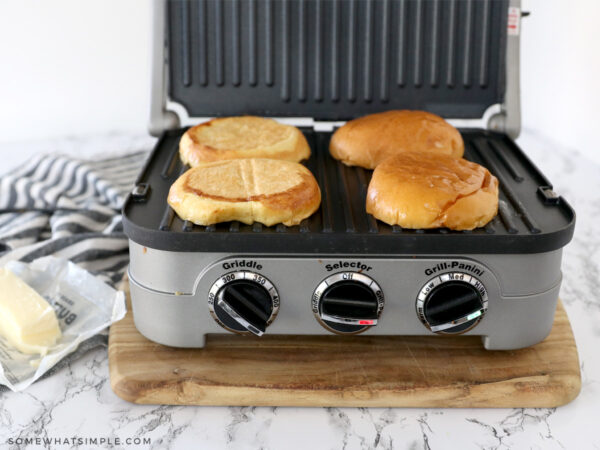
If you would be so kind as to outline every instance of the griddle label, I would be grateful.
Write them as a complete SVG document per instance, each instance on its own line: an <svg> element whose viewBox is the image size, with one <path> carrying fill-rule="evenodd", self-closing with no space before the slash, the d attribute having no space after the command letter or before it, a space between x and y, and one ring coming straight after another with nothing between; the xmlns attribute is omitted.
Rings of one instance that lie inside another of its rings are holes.
<svg viewBox="0 0 600 450"><path fill-rule="evenodd" d="M359 261L339 261L335 263L326 264L325 267L328 272L335 270L347 268L356 269L360 272L367 272L373 269L372 267Z"/></svg>
<svg viewBox="0 0 600 450"><path fill-rule="evenodd" d="M470 272L476 275L481 276L486 272L474 264L470 264L458 261L450 261L448 262L439 263L432 267L426 268L424 272L426 276L430 276L434 274L443 272L447 270L461 270L465 271Z"/></svg>
<svg viewBox="0 0 600 450"><path fill-rule="evenodd" d="M253 268L257 270L262 270L263 266L255 261L245 260L235 260L231 261L225 262L222 265L223 269L227 270L241 268Z"/></svg>

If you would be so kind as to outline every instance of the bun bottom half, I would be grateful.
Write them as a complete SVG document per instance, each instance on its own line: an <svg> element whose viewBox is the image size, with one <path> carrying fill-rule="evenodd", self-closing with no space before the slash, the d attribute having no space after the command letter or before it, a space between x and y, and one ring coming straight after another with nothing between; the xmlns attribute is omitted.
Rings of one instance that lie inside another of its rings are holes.
<svg viewBox="0 0 600 450"><path fill-rule="evenodd" d="M198 225L210 225L222 222L237 221L247 224L257 222L270 226L281 223L287 226L296 225L314 213L320 206L321 196L318 185L311 172L301 164L281 160L259 159L239 159L205 164L186 171L171 187L167 201L181 219L190 221Z"/></svg>
<svg viewBox="0 0 600 450"><path fill-rule="evenodd" d="M310 157L311 151L309 145L301 131L295 127L279 123L271 119L253 116L241 116L215 119L197 125L187 130L181 138L179 146L180 157L182 161L192 167L209 162L223 160L257 158L268 158L299 162Z"/></svg>

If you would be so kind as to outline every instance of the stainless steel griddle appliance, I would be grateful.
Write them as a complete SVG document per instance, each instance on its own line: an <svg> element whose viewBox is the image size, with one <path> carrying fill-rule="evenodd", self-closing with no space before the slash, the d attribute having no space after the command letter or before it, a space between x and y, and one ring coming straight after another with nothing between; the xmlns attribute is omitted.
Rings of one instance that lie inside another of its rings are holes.
<svg viewBox="0 0 600 450"><path fill-rule="evenodd" d="M155 342L178 347L202 347L208 333L277 334L323 334L404 335L459 334L480 335L487 349L512 349L539 343L551 330L560 286L562 249L572 238L575 216L572 209L512 140L519 134L519 43L520 11L518 1L425 1L411 0L351 1L250 0L162 1L155 1L151 132L161 136L123 209L125 231L130 240L131 263L129 273L135 323L140 332ZM500 181L500 213L486 227L463 233L445 229L411 230L388 226L365 213L365 197L371 171L343 166L328 155L328 144L333 128L346 119L389 109L424 109L458 121L466 145L465 157L487 167ZM187 123L199 122L193 118L244 114L279 117L300 125L312 148L313 156L306 163L319 182L323 197L320 210L296 227L251 225L234 222L205 227L180 220L166 203L168 188L185 169L178 158L178 143Z"/></svg>

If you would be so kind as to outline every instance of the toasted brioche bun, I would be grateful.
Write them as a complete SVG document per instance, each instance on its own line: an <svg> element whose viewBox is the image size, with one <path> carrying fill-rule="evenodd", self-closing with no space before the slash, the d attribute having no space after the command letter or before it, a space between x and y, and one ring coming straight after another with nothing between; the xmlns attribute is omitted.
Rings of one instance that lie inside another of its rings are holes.
<svg viewBox="0 0 600 450"><path fill-rule="evenodd" d="M373 173L368 189L366 206L367 212L387 224L416 229L446 227L455 230L468 230L483 226L489 222L497 213L498 205L498 181L486 168L466 160L428 153L405 153L390 158L379 164Z"/></svg>
<svg viewBox="0 0 600 450"><path fill-rule="evenodd" d="M183 220L188 220L199 225L206 225L235 220L248 224L259 222L268 226L280 223L290 226L299 224L302 220L315 212L320 206L321 196L319 187L312 173L305 167L298 163L287 161L268 159L239 159L233 160L212 162L191 169L181 175L171 187L168 198L168 203Z"/></svg>
<svg viewBox="0 0 600 450"><path fill-rule="evenodd" d="M265 158L278 159L298 162L310 157L310 148L303 134L295 127L282 124L270 119L252 116L243 116L215 119L195 126L186 131L180 141L180 157L183 162L193 167L207 162L245 158Z"/></svg>
<svg viewBox="0 0 600 450"><path fill-rule="evenodd" d="M350 166L359 166L369 169L373 169L381 162L388 157L408 151L415 152L424 152L461 158L464 152L464 143L458 130L437 115L421 111L399 110L392 110L362 117L348 122L335 132L330 142L330 152L333 158L337 159Z"/></svg>

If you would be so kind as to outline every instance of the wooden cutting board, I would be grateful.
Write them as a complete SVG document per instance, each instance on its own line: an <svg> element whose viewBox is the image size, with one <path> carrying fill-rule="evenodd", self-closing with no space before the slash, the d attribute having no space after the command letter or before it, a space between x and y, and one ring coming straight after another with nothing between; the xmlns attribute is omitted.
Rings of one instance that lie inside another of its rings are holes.
<svg viewBox="0 0 600 450"><path fill-rule="evenodd" d="M208 335L205 349L176 349L153 343L142 336L134 326L131 307L125 318L110 328L109 359L111 385L116 395L131 402L149 404L262 406L456 407L554 407L568 403L578 395L581 386L579 362L575 342L566 312L559 302L552 332L546 340L530 348L514 351L485 351L479 337L414 337L266 336L259 338L231 335Z"/></svg>

